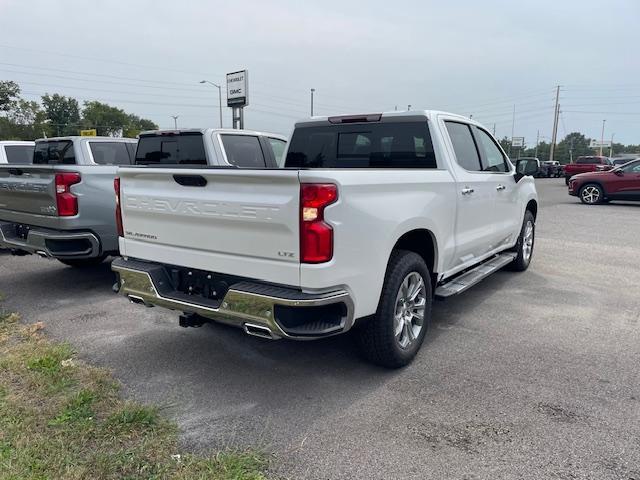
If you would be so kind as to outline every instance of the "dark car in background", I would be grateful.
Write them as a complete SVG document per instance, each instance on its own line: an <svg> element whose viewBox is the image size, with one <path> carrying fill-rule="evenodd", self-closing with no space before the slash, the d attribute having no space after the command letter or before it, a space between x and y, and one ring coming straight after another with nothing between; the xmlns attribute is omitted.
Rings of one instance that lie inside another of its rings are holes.
<svg viewBox="0 0 640 480"><path fill-rule="evenodd" d="M573 196L578 196L583 203L591 205L595 204L604 203L614 200L635 201L640 201L640 158L608 171L598 171L575 175L569 180L569 194Z"/></svg>
<svg viewBox="0 0 640 480"><path fill-rule="evenodd" d="M574 162L564 166L565 182L568 186L572 176L583 173L607 170L613 168L612 164L609 158L605 156L578 156Z"/></svg>

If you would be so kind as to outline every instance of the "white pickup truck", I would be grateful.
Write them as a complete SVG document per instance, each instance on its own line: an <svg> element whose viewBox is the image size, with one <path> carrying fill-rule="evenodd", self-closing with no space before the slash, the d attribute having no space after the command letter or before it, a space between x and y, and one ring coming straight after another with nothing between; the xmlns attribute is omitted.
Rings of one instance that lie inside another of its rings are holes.
<svg viewBox="0 0 640 480"><path fill-rule="evenodd" d="M390 368L406 365L417 353L427 332L433 298L456 295L505 265L520 271L527 269L532 255L538 202L532 174L538 169L537 161L520 162L514 167L485 127L465 117L433 111L314 118L297 122L286 153L285 169L121 167L119 174L120 251L122 256L111 264L118 277L117 289L135 303L161 306L182 312L179 324L193 327L211 319L243 328L249 334L268 338L313 339L354 330L356 339L367 359Z"/></svg>

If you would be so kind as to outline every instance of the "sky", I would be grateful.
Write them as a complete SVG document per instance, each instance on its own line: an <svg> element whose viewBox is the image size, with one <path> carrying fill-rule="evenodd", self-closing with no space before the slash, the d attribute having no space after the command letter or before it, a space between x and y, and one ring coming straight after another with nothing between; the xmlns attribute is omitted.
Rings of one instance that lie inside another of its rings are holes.
<svg viewBox="0 0 640 480"><path fill-rule="evenodd" d="M204 79L224 85L226 73L244 69L249 71L249 105L245 109L245 128L289 134L296 120L310 115L310 89L315 88L315 115L327 115L398 110L439 109L472 116L501 137L523 136L528 146L551 137L556 85L561 85L559 137L576 130L598 140L605 119L605 138L628 144L640 144L640 34L640 0L539 0L535 1L469 0L349 0L297 1L289 0L225 2L216 0L91 0L0 0L0 80L17 80L26 99L38 99L43 93L58 93L84 100L101 100L153 121L163 128L173 128L175 114L180 128L218 126L218 89L198 82ZM231 110L224 106L224 127L231 126Z"/></svg>

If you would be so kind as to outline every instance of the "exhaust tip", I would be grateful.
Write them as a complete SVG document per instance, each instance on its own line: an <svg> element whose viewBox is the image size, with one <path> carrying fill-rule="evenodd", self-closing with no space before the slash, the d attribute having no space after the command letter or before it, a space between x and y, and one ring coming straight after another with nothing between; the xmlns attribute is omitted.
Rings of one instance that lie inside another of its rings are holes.
<svg viewBox="0 0 640 480"><path fill-rule="evenodd" d="M145 306L146 307L153 307L153 305L146 303L143 298L135 295L127 295L127 297L131 303Z"/></svg>
<svg viewBox="0 0 640 480"><path fill-rule="evenodd" d="M273 334L270 329L264 326L255 324L245 323L243 327L246 334L262 338L270 339L272 340L276 338Z"/></svg>

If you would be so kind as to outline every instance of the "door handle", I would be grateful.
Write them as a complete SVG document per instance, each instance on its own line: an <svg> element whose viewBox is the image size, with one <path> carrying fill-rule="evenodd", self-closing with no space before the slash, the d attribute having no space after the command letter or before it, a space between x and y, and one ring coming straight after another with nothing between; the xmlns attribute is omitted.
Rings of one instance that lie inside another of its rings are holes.
<svg viewBox="0 0 640 480"><path fill-rule="evenodd" d="M507 188L504 185L500 184L496 187L496 190L501 191L501 190L505 190Z"/></svg>
<svg viewBox="0 0 640 480"><path fill-rule="evenodd" d="M472 188L466 187L462 189L461 192L464 195L466 195L474 193L474 189Z"/></svg>

